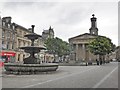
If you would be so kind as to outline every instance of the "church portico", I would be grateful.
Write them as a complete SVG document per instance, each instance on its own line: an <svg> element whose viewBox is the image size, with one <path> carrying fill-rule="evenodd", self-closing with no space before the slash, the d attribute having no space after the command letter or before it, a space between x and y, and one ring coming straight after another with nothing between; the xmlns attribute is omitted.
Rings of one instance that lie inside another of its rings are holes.
<svg viewBox="0 0 120 90"><path fill-rule="evenodd" d="M71 46L73 49L72 48L73 52L72 51L74 58L72 58L72 61L74 59L75 61L80 62L90 63L91 62L96 62L97 56L92 54L89 50L87 46L88 46L89 42L94 39L98 36L100 36L98 34L98 30L96 21L97 19L93 13L92 17L93 16L90 20L91 20L91 26L89 30L90 33L86 33L73 37L69 39L69 42Z"/></svg>
<svg viewBox="0 0 120 90"><path fill-rule="evenodd" d="M84 61L89 60L89 52L87 48L88 43L77 43L79 44L74 44L75 48L74 46L75 50L74 48L74 53L76 53L76 57L75 55L76 61Z"/></svg>
<svg viewBox="0 0 120 90"><path fill-rule="evenodd" d="M95 62L97 58L97 56L92 54L92 52L91 54L87 47L88 45L88 43L83 43L77 44L79 43L75 44L74 45L74 53L73 51L75 61L80 62L85 62L94 61Z"/></svg>

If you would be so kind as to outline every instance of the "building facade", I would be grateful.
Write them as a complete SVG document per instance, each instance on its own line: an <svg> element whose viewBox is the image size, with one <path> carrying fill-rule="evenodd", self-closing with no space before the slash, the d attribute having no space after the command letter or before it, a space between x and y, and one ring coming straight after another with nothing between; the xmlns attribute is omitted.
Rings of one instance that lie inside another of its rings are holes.
<svg viewBox="0 0 120 90"><path fill-rule="evenodd" d="M15 53L16 46L16 35L15 24L13 23L11 23L11 17L3 17L2 20L2 51L0 52L3 60L6 62L14 62L15 60L16 51Z"/></svg>
<svg viewBox="0 0 120 90"><path fill-rule="evenodd" d="M16 47L17 45L16 50L16 62L21 62L24 60L22 59L26 57L29 55L25 53L24 50L20 49L19 48L19 47L26 46L30 46L31 42L30 40L29 40L25 37L23 36L29 33L31 33L31 31L22 26L21 26L17 24L15 24L16 26L17 37L16 40L17 42Z"/></svg>
<svg viewBox="0 0 120 90"><path fill-rule="evenodd" d="M94 61L95 63L96 59L98 59L98 56L97 55L93 55L92 52L91 54L87 47L90 41L96 38L96 35L92 35L88 33L86 33L81 35L80 35L70 39L69 42L72 47L72 52L70 56L72 60L74 60L78 62L91 62L92 61L93 62Z"/></svg>
<svg viewBox="0 0 120 90"><path fill-rule="evenodd" d="M120 46L117 46L116 51L115 49L116 55L117 62L118 61L120 61Z"/></svg>
<svg viewBox="0 0 120 90"><path fill-rule="evenodd" d="M43 30L42 34L42 38L45 40L49 38L54 38L54 31L52 27L51 29L51 25L48 30Z"/></svg>
<svg viewBox="0 0 120 90"><path fill-rule="evenodd" d="M2 20L0 15L0 53L2 50ZM0 55L0 59L2 60L1 57Z"/></svg>
<svg viewBox="0 0 120 90"><path fill-rule="evenodd" d="M101 35L98 35L97 20L96 16L95 18L93 13L93 15L91 15L94 16L89 20L91 20L91 28L89 29L89 33L85 33L71 38L70 37L69 42L71 46L71 50L70 59L77 62L86 62L87 63L92 62L96 62L96 59L100 58L96 55L93 55L88 49L87 47L90 41L94 39L98 36L99 36ZM102 37L104 37L104 36L100 36Z"/></svg>

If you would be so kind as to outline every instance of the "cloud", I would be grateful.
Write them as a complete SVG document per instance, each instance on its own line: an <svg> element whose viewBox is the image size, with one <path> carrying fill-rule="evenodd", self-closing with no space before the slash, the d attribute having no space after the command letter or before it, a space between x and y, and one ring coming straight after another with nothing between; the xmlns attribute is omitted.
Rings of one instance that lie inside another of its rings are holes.
<svg viewBox="0 0 120 90"><path fill-rule="evenodd" d="M55 32L55 36L62 38L62 39L67 41L68 39L68 38L82 34L87 32L88 33L91 25L90 18L93 16L90 16L94 13L96 15L97 19L97 25L99 30L99 34L107 36L111 38L116 45L118 41L117 35L118 37L117 20L118 20L117 15L118 15L117 10L117 2L94 2L14 2L10 2L8 3L3 3L0 5L1 11L2 16L10 16L12 17L12 21L21 25L27 28L28 28L33 24L35 24L36 25L35 30L36 33L41 34L42 34L43 29L48 29L50 25L54 28ZM111 34L112 32L112 36Z"/></svg>

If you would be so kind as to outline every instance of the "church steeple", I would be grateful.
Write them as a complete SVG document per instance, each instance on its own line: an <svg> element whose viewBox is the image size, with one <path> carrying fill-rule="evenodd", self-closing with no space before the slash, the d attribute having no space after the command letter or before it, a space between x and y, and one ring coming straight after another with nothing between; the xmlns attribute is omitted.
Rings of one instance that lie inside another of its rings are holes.
<svg viewBox="0 0 120 90"><path fill-rule="evenodd" d="M93 16L91 19L91 28L88 30L90 30L90 34L98 35L98 33L97 22L96 23L97 19L98 18L94 17L95 15L93 13L92 17Z"/></svg>
<svg viewBox="0 0 120 90"><path fill-rule="evenodd" d="M50 25L49 30L52 30L51 26Z"/></svg>

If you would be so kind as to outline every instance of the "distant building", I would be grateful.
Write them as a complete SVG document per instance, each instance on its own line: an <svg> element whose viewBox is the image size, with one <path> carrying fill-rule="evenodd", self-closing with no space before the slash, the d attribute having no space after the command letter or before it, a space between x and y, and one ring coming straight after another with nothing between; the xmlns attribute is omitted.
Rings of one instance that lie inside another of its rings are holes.
<svg viewBox="0 0 120 90"><path fill-rule="evenodd" d="M51 29L51 25L48 30L43 30L42 35L42 36L44 43L46 39L47 40L49 38L54 38L54 31L52 27ZM44 52L43 55L41 55L42 58L41 59L44 64L45 61L45 63L49 62L53 62L54 60L54 55L47 52Z"/></svg>
<svg viewBox="0 0 120 90"><path fill-rule="evenodd" d="M45 40L49 38L54 38L54 31L52 27L51 29L51 25L48 30L43 30L42 34L42 38Z"/></svg>
<svg viewBox="0 0 120 90"><path fill-rule="evenodd" d="M120 60L120 46L117 46L116 51L115 49L116 54L116 58L119 62Z"/></svg>
<svg viewBox="0 0 120 90"><path fill-rule="evenodd" d="M77 62L89 62L87 63L92 62L96 62L96 59L98 59L98 56L97 55L93 55L88 49L87 47L90 41L94 39L98 36L102 37L106 37L104 36L102 36L98 35L97 20L97 19L98 18L94 17L94 13L92 16L93 16L91 19L91 28L89 30L90 33L86 33L70 38L69 37L69 42L71 46L71 52L70 59Z"/></svg>

